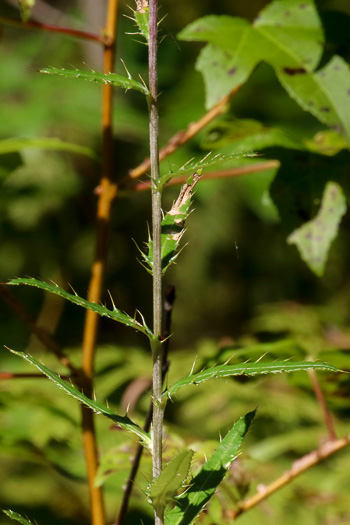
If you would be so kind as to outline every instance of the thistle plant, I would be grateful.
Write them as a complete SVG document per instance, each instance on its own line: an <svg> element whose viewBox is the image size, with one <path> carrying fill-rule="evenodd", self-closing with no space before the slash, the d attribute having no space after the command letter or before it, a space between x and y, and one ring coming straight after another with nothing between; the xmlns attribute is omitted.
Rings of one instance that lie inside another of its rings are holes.
<svg viewBox="0 0 350 525"><path fill-rule="evenodd" d="M107 29L104 41L104 70L100 72L42 67L41 73L103 84L103 156L97 217L98 221L95 258L87 300L58 286L32 277L11 279L8 284L35 287L60 297L86 310L82 366L75 367L66 359L71 378L61 377L37 359L27 353L11 350L52 381L68 395L78 400L82 407L82 426L89 482L93 525L104 525L106 521L102 490L94 484L98 466L97 440L95 436L93 412L108 419L137 441L152 457L152 476L145 495L148 502L153 508L155 525L191 525L205 508L236 459L256 413L255 407L238 418L218 443L216 449L199 469L193 470L193 449L180 449L164 466L164 414L169 400L175 403L178 392L186 387L223 378L299 372L340 372L340 368L322 361L277 359L248 361L231 364L225 361L191 372L171 384L164 380L165 347L170 341L163 329L163 283L168 270L175 262L179 262L188 218L193 209L197 185L203 184L206 177L219 178L220 170L210 174L207 170L220 163L254 156L251 146L265 140L305 152L306 144L296 144L281 133L271 133L268 138L256 138L258 127L249 128L250 144L227 153L210 153L197 161L191 160L181 167L168 172L160 171L160 161L218 116L259 62L264 59L272 65L282 85L299 104L348 140L350 112L346 118L333 99L334 84L328 84L320 72L315 71L320 55L316 42L323 35L313 0L301 3L293 0L275 0L267 6L253 24L231 17L209 16L194 22L180 33L181 40L197 40L207 42L197 63L197 69L203 73L207 89L207 114L159 150L159 130L157 53L159 45L158 0L138 0L132 11L138 34L148 48L148 82L137 80L126 70L126 76L112 72L113 68L117 3L110 0L108 8ZM152 277L153 324L149 327L141 311L131 315L121 310L112 295L110 308L101 303L101 297L111 206L120 188L126 189L149 168L148 187L151 193L152 222L145 248L140 248L142 265ZM152 357L151 427L143 428L127 415L123 415L94 398L94 361L99 317L106 317L142 334L147 339ZM149 158L118 184L113 180L112 149L112 90L116 87L126 91L133 90L144 96L149 112ZM327 255L346 209L345 197L339 181L328 181L321 196L320 210L312 220L290 232L287 242L297 245L304 260L317 275L324 271ZM348 445L350 439L344 438L323 449L286 477L285 483L316 463ZM177 197L168 211L162 211L162 196L167 187L181 180L181 186ZM233 520L273 492L267 489L253 501L239 502ZM332 62L342 86L348 74L348 67L339 58ZM225 131L219 140L233 142L234 122L221 122ZM31 522L13 511L5 511L8 517L27 525ZM212 129L207 137L215 150L219 146ZM294 37L296 24L304 38L302 46ZM26 18L34 2L21 2ZM307 100L315 85L317 90L314 105ZM51 143L51 147L69 149L73 146ZM240 54L233 51L241 45L244 49ZM308 23L300 16L308 11ZM62 362L66 354L56 351Z"/></svg>

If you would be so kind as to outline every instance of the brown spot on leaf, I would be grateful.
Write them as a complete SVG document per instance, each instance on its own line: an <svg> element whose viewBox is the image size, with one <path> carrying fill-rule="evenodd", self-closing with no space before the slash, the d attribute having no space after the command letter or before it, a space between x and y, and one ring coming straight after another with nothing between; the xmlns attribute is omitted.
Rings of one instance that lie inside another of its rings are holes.
<svg viewBox="0 0 350 525"><path fill-rule="evenodd" d="M291 76L297 75L300 74L305 74L306 72L307 71L303 68L289 68L285 67L284 69L283 67L283 71L287 74Z"/></svg>
<svg viewBox="0 0 350 525"><path fill-rule="evenodd" d="M321 107L320 109L321 111L326 113L330 112L330 108L328 107Z"/></svg>
<svg viewBox="0 0 350 525"><path fill-rule="evenodd" d="M235 66L234 68L232 68L228 71L228 75L231 76L232 76L236 73L237 69Z"/></svg>

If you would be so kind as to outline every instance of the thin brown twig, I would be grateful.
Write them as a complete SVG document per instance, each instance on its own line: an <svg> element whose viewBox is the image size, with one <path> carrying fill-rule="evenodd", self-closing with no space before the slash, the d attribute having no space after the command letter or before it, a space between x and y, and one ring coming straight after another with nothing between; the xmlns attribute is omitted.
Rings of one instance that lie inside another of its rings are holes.
<svg viewBox="0 0 350 525"><path fill-rule="evenodd" d="M329 438L331 440L336 440L337 438L334 425L332 419L331 415L328 409L322 390L318 379L317 374L314 370L309 370L308 373L315 395L323 413L324 418L328 432Z"/></svg>
<svg viewBox="0 0 350 525"><path fill-rule="evenodd" d="M13 379L20 379L27 378L32 379L30 378L43 379L47 379L49 378L45 375L41 373L25 373L5 372L0 372L0 380ZM68 376L59 376L64 379L68 379Z"/></svg>
<svg viewBox="0 0 350 525"><path fill-rule="evenodd" d="M60 362L70 370L73 376L78 376L78 369L73 364L69 358L54 339L51 334L41 327L36 324L35 320L26 310L22 303L21 303L11 294L6 286L0 284L0 295L16 315L28 326L30 330L47 349L56 355Z"/></svg>
<svg viewBox="0 0 350 525"><path fill-rule="evenodd" d="M111 205L117 193L117 187L112 183L113 173L113 146L112 117L113 89L111 85L104 85L102 89L102 169L97 208L96 247L88 293L89 300L99 304L101 299L102 289L107 252L108 234L110 219ZM91 504L92 520L92 525L105 525L105 515L102 488L94 486L98 467L98 453L93 413L89 408L82 406L82 424L84 449L86 461ZM83 375L82 388L86 396L91 397L93 389L94 364L99 318L97 313L87 310L85 320L82 349L83 353ZM118 0L109 0L107 10L104 47L104 61L103 68L105 72L113 71L114 59L114 46L116 38L116 27Z"/></svg>
<svg viewBox="0 0 350 525"><path fill-rule="evenodd" d="M69 36L86 40L94 41L104 45L108 45L110 44L108 36L99 35L92 33L70 28L57 26L55 25L33 21L23 21L19 19L15 19L8 17L0 16L0 24L16 27L22 27L32 29L65 34Z"/></svg>
<svg viewBox="0 0 350 525"><path fill-rule="evenodd" d="M182 130L175 134L159 152L159 160L161 161L172 153L176 151L179 147L187 142L192 138L208 124L217 117L224 111L232 96L239 90L240 86L236 86L229 94L224 97L211 109L206 113L196 122L190 124L186 130ZM129 175L120 181L120 188L126 186L131 180L139 178L150 169L150 160L148 157L137 167L129 171Z"/></svg>
<svg viewBox="0 0 350 525"><path fill-rule="evenodd" d="M269 160L263 162L235 168L214 171L205 173L201 175L201 181L207 180L236 177L239 176L255 173L272 169L276 169L280 167L280 162L277 160ZM129 191L145 191L151 189L152 182L148 181L140 181L129 187L128 188ZM176 185L183 184L188 179L189 175L186 175L172 178L167 185Z"/></svg>
<svg viewBox="0 0 350 525"><path fill-rule="evenodd" d="M305 455L293 463L290 469L286 471L277 479L270 484L259 488L258 493L238 504L238 508L232 511L229 516L233 521L239 516L255 507L274 493L289 483L304 472L340 450L346 448L350 443L350 434L343 438L329 441L317 449Z"/></svg>

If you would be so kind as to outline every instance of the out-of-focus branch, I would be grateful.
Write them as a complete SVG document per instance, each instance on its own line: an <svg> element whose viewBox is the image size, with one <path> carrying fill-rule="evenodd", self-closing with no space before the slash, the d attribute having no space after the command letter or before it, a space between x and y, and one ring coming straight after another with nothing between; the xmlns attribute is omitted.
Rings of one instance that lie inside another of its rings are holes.
<svg viewBox="0 0 350 525"><path fill-rule="evenodd" d="M179 147L187 142L192 138L208 124L217 117L224 111L232 96L239 90L240 86L237 86L231 93L222 98L213 108L206 113L196 122L190 124L186 130L182 130L175 134L159 152L159 160L161 161L172 153L176 151ZM138 178L150 169L150 160L148 157L137 167L129 171L129 175L120 182L120 187L126 186L131 180Z"/></svg>
<svg viewBox="0 0 350 525"><path fill-rule="evenodd" d="M108 246L108 237L111 213L111 206L118 190L112 181L114 172L113 163L113 133L112 129L113 101L113 87L107 84L102 87L102 169L98 195L95 257L92 268L88 292L89 300L99 304L101 300L103 282ZM89 408L82 406L82 418L83 440L87 468L92 514L92 525L105 525L105 517L103 495L101 487L96 487L95 482L98 466L98 452L93 413ZM82 363L83 375L81 387L88 397L92 397L93 387L95 352L98 332L99 316L95 311L87 310L85 320L82 349L83 353ZM104 32L106 39L104 43L104 61L103 68L104 72L113 72L116 34L116 27L118 0L109 0L107 9L106 26Z"/></svg>
<svg viewBox="0 0 350 525"><path fill-rule="evenodd" d="M313 370L308 370L308 374L316 396L318 402L321 408L328 431L329 439L332 440L336 440L337 437L331 415L328 409L317 375L317 373Z"/></svg>
<svg viewBox="0 0 350 525"><path fill-rule="evenodd" d="M278 160L269 160L263 162L234 168L203 173L201 176L201 181L208 180L235 177L255 173L272 169L276 169L280 167L280 164ZM128 188L129 191L145 191L151 189L151 181L142 181L136 183ZM184 183L189 178L189 174L179 177L175 177L170 180L167 185L179 185Z"/></svg>
<svg viewBox="0 0 350 525"><path fill-rule="evenodd" d="M31 331L46 348L57 356L61 363L65 366L72 372L72 376L77 376L78 370L71 362L68 356L64 352L49 332L37 325L34 318L28 313L23 305L10 293L5 285L0 285L0 295L2 298L17 316L28 326Z"/></svg>
<svg viewBox="0 0 350 525"><path fill-rule="evenodd" d="M229 513L229 517L234 521L239 516L253 508L289 483L304 472L339 451L349 446L350 442L350 434L341 439L329 441L316 450L313 451L294 462L291 467L284 474L269 485L259 487L257 494L256 494L240 503L239 502L238 508Z"/></svg>

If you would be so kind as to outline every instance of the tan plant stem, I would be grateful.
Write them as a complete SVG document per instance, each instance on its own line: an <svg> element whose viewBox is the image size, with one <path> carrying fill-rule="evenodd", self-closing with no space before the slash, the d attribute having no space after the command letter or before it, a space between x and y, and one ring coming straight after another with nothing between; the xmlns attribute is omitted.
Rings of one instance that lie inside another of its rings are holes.
<svg viewBox="0 0 350 525"><path fill-rule="evenodd" d="M278 169L280 166L280 162L276 160L271 160L263 162L240 167L203 173L201 176L201 180L208 180L235 177L259 172L274 169ZM133 186L128 187L128 191L145 191L151 189L152 185L149 181L135 183ZM183 184L188 178L188 174L186 175L172 178L166 186Z"/></svg>
<svg viewBox="0 0 350 525"><path fill-rule="evenodd" d="M320 384L318 380L317 373L313 370L308 370L308 374L318 402L321 408L328 432L329 438L331 440L336 440L337 438L334 426L331 415L328 409Z"/></svg>
<svg viewBox="0 0 350 525"><path fill-rule="evenodd" d="M240 503L237 508L229 516L234 520L243 513L250 510L256 506L289 483L304 472L340 450L346 448L350 443L350 434L341 439L329 441L316 450L312 451L293 463L290 469L289 469L277 479L270 484L259 489L258 493Z"/></svg>
<svg viewBox="0 0 350 525"><path fill-rule="evenodd" d="M25 22L21 20L18 20L7 17L0 16L0 24L17 27L24 27L29 29L33 29L64 34L68 36L98 42L104 45L109 45L109 41L107 36L102 36L95 34L71 28L57 26L55 25L43 23L35 21L29 21Z"/></svg>
<svg viewBox="0 0 350 525"><path fill-rule="evenodd" d="M97 303L101 301L101 296L107 250L107 245L111 206L117 192L117 187L112 183L113 173L113 144L112 121L112 105L113 87L105 84L102 89L102 141L102 173L98 191L96 245L94 262L92 268L91 276L88 293L89 300ZM88 408L82 406L82 424L84 449L86 461L90 494L92 517L92 525L104 525L105 521L103 496L101 487L96 487L94 483L98 466L98 455L93 412ZM95 312L87 310L85 320L83 339L83 357L82 362L83 374L82 385L85 395L91 397L93 389L94 366L99 317ZM105 32L108 43L104 43L104 73L113 71L114 53L114 46L116 35L116 25L118 0L109 0L107 10L107 17Z"/></svg>
<svg viewBox="0 0 350 525"><path fill-rule="evenodd" d="M224 112L227 105L230 99L238 90L241 86L237 86L230 94L224 97L210 110L206 113L196 122L190 124L186 130L182 130L175 134L159 152L159 160L161 161L172 153L176 151L179 147L187 142L197 134L201 130L214 119ZM129 175L120 182L120 187L124 187L132 179L136 179L138 178L149 170L151 165L151 159L147 158L139 166L129 171Z"/></svg>

